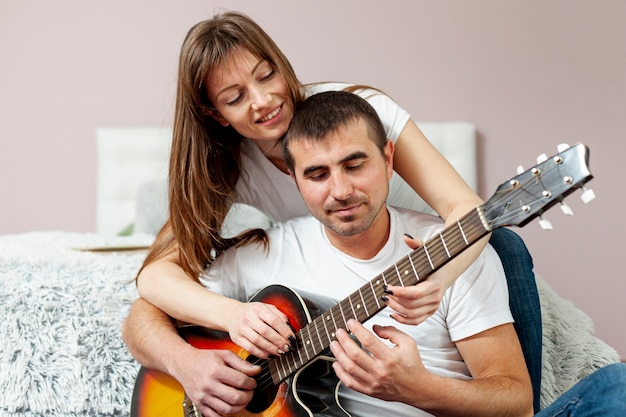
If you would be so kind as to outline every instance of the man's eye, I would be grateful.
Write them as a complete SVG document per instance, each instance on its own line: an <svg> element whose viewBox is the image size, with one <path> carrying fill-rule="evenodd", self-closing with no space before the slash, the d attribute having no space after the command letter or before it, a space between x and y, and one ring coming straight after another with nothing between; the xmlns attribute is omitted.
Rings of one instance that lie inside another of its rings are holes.
<svg viewBox="0 0 626 417"><path fill-rule="evenodd" d="M308 176L309 179L314 181L318 181L322 180L327 177L327 173L316 173L318 174L313 174Z"/></svg>
<svg viewBox="0 0 626 417"><path fill-rule="evenodd" d="M362 163L358 163L360 164L346 166L346 170L351 171L355 171L361 168L362 168L363 164Z"/></svg>

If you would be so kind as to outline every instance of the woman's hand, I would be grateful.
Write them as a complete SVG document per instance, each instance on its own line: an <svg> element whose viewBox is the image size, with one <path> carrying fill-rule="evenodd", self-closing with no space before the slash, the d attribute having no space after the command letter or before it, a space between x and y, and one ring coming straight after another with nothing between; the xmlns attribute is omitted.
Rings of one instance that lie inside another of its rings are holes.
<svg viewBox="0 0 626 417"><path fill-rule="evenodd" d="M290 350L295 342L294 333L288 322L288 317L273 305L259 302L251 302L249 303L241 303L233 312L228 323L228 332L233 342L244 349L249 353L257 357L266 359L273 355L281 355Z"/></svg>
<svg viewBox="0 0 626 417"><path fill-rule="evenodd" d="M433 274L428 279L413 286L387 286L387 306L396 312L390 316L400 323L412 325L416 325L422 322L432 315L437 309L447 288L443 287L437 274ZM404 241L412 249L416 249L424 243L405 234Z"/></svg>

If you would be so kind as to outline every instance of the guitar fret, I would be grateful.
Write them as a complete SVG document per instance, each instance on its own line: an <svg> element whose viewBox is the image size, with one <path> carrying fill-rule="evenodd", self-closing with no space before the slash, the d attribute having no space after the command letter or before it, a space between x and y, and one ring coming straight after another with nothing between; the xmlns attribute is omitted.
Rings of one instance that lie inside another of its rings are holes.
<svg viewBox="0 0 626 417"><path fill-rule="evenodd" d="M466 245L469 245L469 243L466 236L462 226L459 220L457 220L457 224L460 231L464 240Z"/></svg>
<svg viewBox="0 0 626 417"><path fill-rule="evenodd" d="M386 287L387 283L388 284L384 274L384 270L380 275L383 280L383 281Z"/></svg>
<svg viewBox="0 0 626 417"><path fill-rule="evenodd" d="M350 305L352 309L353 315L354 318L359 321L364 321L368 318L366 310L363 305L360 301L358 301L362 299L361 290L356 291L349 297L350 301Z"/></svg>
<svg viewBox="0 0 626 417"><path fill-rule="evenodd" d="M352 296L348 298L349 304L351 308L353 317L358 320L359 318L357 312L355 311L354 304L352 300Z"/></svg>
<svg viewBox="0 0 626 417"><path fill-rule="evenodd" d="M328 329L326 325L326 321L331 318L329 317L331 316L326 316L326 320L322 320L322 324L324 325L325 333L326 331L327 339L328 341L332 340L328 331ZM330 312L332 310L329 310L329 314Z"/></svg>
<svg viewBox="0 0 626 417"><path fill-rule="evenodd" d="M369 284L371 288L372 292L373 296L374 294L374 299L376 302L378 310L381 306L378 300L378 298L376 294L376 292L373 286L372 281L370 281Z"/></svg>
<svg viewBox="0 0 626 417"><path fill-rule="evenodd" d="M303 344L307 358L307 360L311 360L311 354L310 356L307 348L313 347L313 357L315 354L315 348L313 345L313 343L310 330L310 326L306 325L304 329L305 329L308 335L306 342L303 342Z"/></svg>
<svg viewBox="0 0 626 417"><path fill-rule="evenodd" d="M287 364L287 370L288 368L287 374L291 374L293 372L298 368L295 361L296 357L295 356L295 352L290 352L290 353L283 355L284 359Z"/></svg>
<svg viewBox="0 0 626 417"><path fill-rule="evenodd" d="M329 342L335 338L336 336L335 332L338 327L337 324L335 317L336 309L335 307L330 309L333 328L331 328L331 337L329 338Z"/></svg>
<svg viewBox="0 0 626 417"><path fill-rule="evenodd" d="M285 363L284 365L285 358L284 356L280 356L278 360L279 360L280 368L278 368L279 375L281 379L281 380L287 377L290 374L286 371L285 370Z"/></svg>
<svg viewBox="0 0 626 417"><path fill-rule="evenodd" d="M426 242L424 242L423 247L425 253L429 263L432 270L436 269L435 268L434 266L428 250L427 247Z"/></svg>
<svg viewBox="0 0 626 417"><path fill-rule="evenodd" d="M344 328L347 328L347 321L344 312L343 307L340 302L339 307L339 311L340 309L342 319L344 324Z"/></svg>
<svg viewBox="0 0 626 417"><path fill-rule="evenodd" d="M304 361L301 353L301 349L297 347L295 348L295 352L297 352L299 360L301 365L305 363L305 361Z"/></svg>
<svg viewBox="0 0 626 417"><path fill-rule="evenodd" d="M394 263L394 267L400 284L402 285L400 286L405 286L405 284L402 278L400 271L399 271L396 263Z"/></svg>
<svg viewBox="0 0 626 417"><path fill-rule="evenodd" d="M368 317L370 316L369 311L367 308L367 304L364 299L363 296L361 289L359 288L358 292L361 298L365 312L366 312L366 316Z"/></svg>
<svg viewBox="0 0 626 417"><path fill-rule="evenodd" d="M439 234L440 239L445 250L448 258L452 257L451 256L445 241L441 232Z"/></svg>
<svg viewBox="0 0 626 417"><path fill-rule="evenodd" d="M317 337L320 342L320 348L321 346L321 336L319 332L319 327L318 329L317 322L320 320L315 320L313 321L315 330L317 335ZM314 351L317 352L317 349L314 348Z"/></svg>
<svg viewBox="0 0 626 417"><path fill-rule="evenodd" d="M413 260L411 256L409 254L408 259L411 265L411 267L415 275L418 282L420 281L420 277L413 262Z"/></svg>

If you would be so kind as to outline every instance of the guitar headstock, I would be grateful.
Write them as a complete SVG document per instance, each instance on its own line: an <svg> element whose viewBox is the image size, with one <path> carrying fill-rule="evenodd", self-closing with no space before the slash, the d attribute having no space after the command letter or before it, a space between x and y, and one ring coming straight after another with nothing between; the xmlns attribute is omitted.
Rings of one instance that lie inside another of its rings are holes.
<svg viewBox="0 0 626 417"><path fill-rule="evenodd" d="M485 219L491 230L504 226L523 226L556 204L563 202L564 198L579 188L583 188L584 184L593 178L588 166L589 150L584 144L578 143L549 158L541 158L542 162L516 176L510 180L500 185L493 196L483 206ZM583 195L583 201L587 202L591 200L589 189Z"/></svg>

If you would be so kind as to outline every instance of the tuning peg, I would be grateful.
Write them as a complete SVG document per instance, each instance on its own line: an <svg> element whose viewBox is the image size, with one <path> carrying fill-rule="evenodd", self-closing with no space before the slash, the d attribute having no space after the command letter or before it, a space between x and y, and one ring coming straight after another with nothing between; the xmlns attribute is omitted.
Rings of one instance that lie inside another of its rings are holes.
<svg viewBox="0 0 626 417"><path fill-rule="evenodd" d="M570 215L570 216L574 214L573 210L564 202L561 202L561 208L562 212L566 215Z"/></svg>
<svg viewBox="0 0 626 417"><path fill-rule="evenodd" d="M559 153L564 151L570 148L570 145L566 143L562 143L557 146L557 149Z"/></svg>
<svg viewBox="0 0 626 417"><path fill-rule="evenodd" d="M540 155L537 158L537 163L539 164L545 162L547 159L548 158L546 154L545 153Z"/></svg>
<svg viewBox="0 0 626 417"><path fill-rule="evenodd" d="M583 192L581 196L581 200L585 203L589 203L591 201L595 199L595 194L593 190L591 189L587 189L587 188L583 186L582 188Z"/></svg>
<svg viewBox="0 0 626 417"><path fill-rule="evenodd" d="M542 229L545 230L552 230L553 228L553 227L550 221L546 219L542 216L540 216L539 224Z"/></svg>
<svg viewBox="0 0 626 417"><path fill-rule="evenodd" d="M520 164L517 168L517 173L518 175L524 173L525 170L523 166L521 165Z"/></svg>

